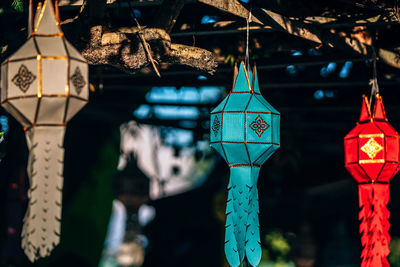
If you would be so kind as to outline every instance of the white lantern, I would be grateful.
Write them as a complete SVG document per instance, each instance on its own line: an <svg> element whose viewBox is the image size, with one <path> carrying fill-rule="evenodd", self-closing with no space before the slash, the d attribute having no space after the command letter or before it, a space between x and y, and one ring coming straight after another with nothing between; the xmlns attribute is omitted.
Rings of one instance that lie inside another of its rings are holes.
<svg viewBox="0 0 400 267"><path fill-rule="evenodd" d="M65 38L55 14L54 8L50 0L44 0L43 5L39 4L34 15L32 28L28 27L30 34L26 43L15 53L1 64L1 103L25 128L29 150L28 173L30 180L30 188L28 192L29 204L25 215L22 236L22 246L26 254L31 261L47 256L59 242L62 198L63 176L63 160L64 156L63 143L66 123L88 102L88 64L80 54Z"/></svg>

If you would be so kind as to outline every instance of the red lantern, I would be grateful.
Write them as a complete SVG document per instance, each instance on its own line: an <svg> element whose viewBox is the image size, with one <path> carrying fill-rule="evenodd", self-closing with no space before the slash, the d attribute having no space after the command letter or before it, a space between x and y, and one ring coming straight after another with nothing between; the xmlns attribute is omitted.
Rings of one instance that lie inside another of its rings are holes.
<svg viewBox="0 0 400 267"><path fill-rule="evenodd" d="M390 241L390 237L388 232L390 225L388 220L391 213L386 208L389 198L389 182L399 170L399 135L395 129L391 126L387 120L381 96L377 93L374 110L372 116L371 115L369 103L367 97L363 95L363 101L361 113L359 121L354 129L349 132L344 138L345 156L345 165L347 169L359 184L359 200L360 210L359 214L360 226L361 239L363 248L362 255L362 267L369 267L390 266L386 258L390 252L388 246Z"/></svg>

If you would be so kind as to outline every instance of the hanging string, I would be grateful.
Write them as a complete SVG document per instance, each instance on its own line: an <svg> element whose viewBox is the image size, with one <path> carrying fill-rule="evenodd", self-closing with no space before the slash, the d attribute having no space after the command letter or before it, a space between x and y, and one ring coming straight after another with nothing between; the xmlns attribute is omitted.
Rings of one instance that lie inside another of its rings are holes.
<svg viewBox="0 0 400 267"><path fill-rule="evenodd" d="M376 94L379 94L379 88L377 80L377 76L376 61L377 56L376 53L374 46L372 46L372 55L373 57L372 61L373 73L373 77L369 82L370 87L371 86L370 105L371 108L372 104L372 100L373 96L376 96Z"/></svg>
<svg viewBox="0 0 400 267"><path fill-rule="evenodd" d="M59 26L61 24L60 15L59 9L59 5L58 0L55 0L54 5L55 6L56 20Z"/></svg>
<svg viewBox="0 0 400 267"><path fill-rule="evenodd" d="M32 0L29 0L28 21L28 38L31 35L33 27L33 5Z"/></svg>
<svg viewBox="0 0 400 267"><path fill-rule="evenodd" d="M246 31L247 32L246 39L246 48L245 63L247 70L250 70L249 53L249 26L252 21L252 14L251 12L252 8L250 5L250 8L248 16L246 20L247 24Z"/></svg>

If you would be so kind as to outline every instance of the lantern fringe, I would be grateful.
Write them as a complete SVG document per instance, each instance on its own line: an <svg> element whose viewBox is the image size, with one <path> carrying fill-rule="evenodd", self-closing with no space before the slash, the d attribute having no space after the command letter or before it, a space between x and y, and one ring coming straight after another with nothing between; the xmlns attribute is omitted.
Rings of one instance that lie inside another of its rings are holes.
<svg viewBox="0 0 400 267"><path fill-rule="evenodd" d="M363 248L361 256L362 262L360 267L386 267L390 266L387 260L387 256L389 255L390 251L388 246L390 242L389 230L390 226L389 220L390 214L386 206L388 204L390 195L389 184L380 184L373 183L369 184L359 184L359 200L360 210L359 214L360 226L360 233L362 234L361 241Z"/></svg>
<svg viewBox="0 0 400 267"><path fill-rule="evenodd" d="M226 211L225 240L225 253L229 264L233 267L239 266L245 257L252 266L257 266L261 259L261 251L258 214L259 214L258 197L257 182L259 171L259 167L248 166L232 167L228 187L228 197Z"/></svg>
<svg viewBox="0 0 400 267"><path fill-rule="evenodd" d="M41 257L45 257L49 255L55 246L59 243L62 200L63 176L63 166L64 150L62 147L65 129L65 127L36 127L29 130L26 134L28 145L30 151L28 161L28 175L30 179L30 187L28 191L29 204L24 219L24 223L22 231L22 247L29 260L32 262Z"/></svg>

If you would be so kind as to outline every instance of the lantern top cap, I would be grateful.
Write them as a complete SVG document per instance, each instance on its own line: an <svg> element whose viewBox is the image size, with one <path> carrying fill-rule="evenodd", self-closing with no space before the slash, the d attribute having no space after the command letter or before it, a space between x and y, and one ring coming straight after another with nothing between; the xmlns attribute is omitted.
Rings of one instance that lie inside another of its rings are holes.
<svg viewBox="0 0 400 267"><path fill-rule="evenodd" d="M31 29L31 35L44 36L63 36L63 33L61 29L59 21L55 8L50 0L44 0L43 4L39 2L38 6L37 4L35 15L33 17L33 24Z"/></svg>
<svg viewBox="0 0 400 267"><path fill-rule="evenodd" d="M259 84L258 81L256 65L254 64L253 70L247 70L244 62L242 60L239 65L239 71L238 69L236 65L235 64L234 72L233 87L232 92L239 92L243 93L247 92L252 93L256 93L260 94Z"/></svg>
<svg viewBox="0 0 400 267"><path fill-rule="evenodd" d="M366 95L363 95L362 99L363 97L361 112L359 120L359 122L368 121L371 119L370 109L370 105L368 99Z"/></svg>
<svg viewBox="0 0 400 267"><path fill-rule="evenodd" d="M385 111L383 104L382 97L378 94L375 95L376 99L373 112L372 116L371 114L371 108L367 96L363 95L363 100L361 112L359 120L359 122L371 121L376 120L382 120L387 121L387 119Z"/></svg>
<svg viewBox="0 0 400 267"><path fill-rule="evenodd" d="M384 107L382 98L378 93L376 96L376 100L374 108L373 119L379 120L383 120L387 121L386 113Z"/></svg>

